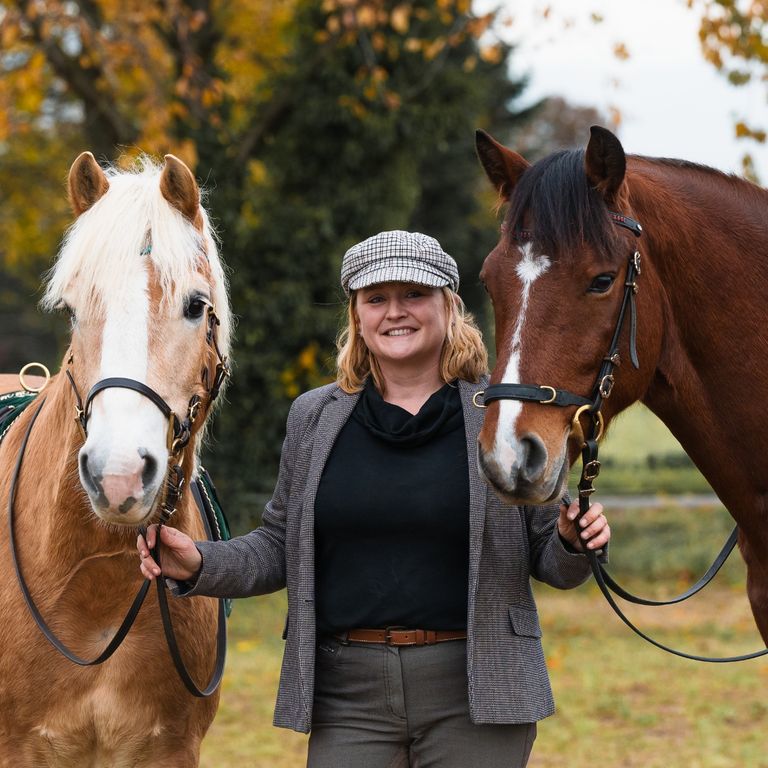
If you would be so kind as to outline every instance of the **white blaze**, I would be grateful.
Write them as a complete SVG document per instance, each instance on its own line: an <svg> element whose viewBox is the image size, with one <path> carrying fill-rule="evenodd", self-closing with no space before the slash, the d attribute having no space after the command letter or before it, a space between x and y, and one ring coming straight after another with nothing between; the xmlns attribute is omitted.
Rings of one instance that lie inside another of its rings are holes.
<svg viewBox="0 0 768 768"><path fill-rule="evenodd" d="M532 243L526 243L519 247L522 258L516 267L516 272L522 284L521 293L520 310L511 340L509 358L501 381L505 383L520 383L520 371L521 341L531 289L536 280L547 271L551 263L545 255L534 256ZM509 468L515 464L517 451L516 422L522 408L521 401L504 399L499 401L500 409L493 451L493 458L500 468Z"/></svg>
<svg viewBox="0 0 768 768"><path fill-rule="evenodd" d="M128 493L139 498L142 494L140 476L143 460L138 450L147 451L162 460L165 443L165 419L155 404L136 391L122 388L109 388L98 393L92 402L87 443L89 458L104 476L130 476L135 479ZM104 303L106 311L102 340L99 380L114 377L123 377L146 383L149 364L149 299L147 270L143 268L127 273L119 295Z"/></svg>

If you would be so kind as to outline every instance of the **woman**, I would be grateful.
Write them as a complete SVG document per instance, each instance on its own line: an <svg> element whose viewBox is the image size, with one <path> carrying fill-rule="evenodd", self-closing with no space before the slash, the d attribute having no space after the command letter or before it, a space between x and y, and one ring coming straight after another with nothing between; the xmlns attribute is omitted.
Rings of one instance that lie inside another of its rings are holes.
<svg viewBox="0 0 768 768"><path fill-rule="evenodd" d="M341 283L349 299L348 324L339 338L337 382L301 395L290 409L277 486L258 530L225 543L193 542L172 528L162 528L164 575L177 581L179 594L242 597L288 588L287 640L274 724L310 733L308 765L314 768L414 766L525 766L536 734L536 721L554 712L529 575L563 589L581 584L591 572L582 545L599 550L607 545L611 532L597 503L576 530L577 505L518 508L504 504L482 483L475 466L475 449L483 413L472 406L473 394L484 386L487 361L481 337L457 295L459 279L456 264L434 239L418 233L383 232L349 249L342 262ZM140 536L141 573L152 579L161 573ZM157 531L153 526L146 535L151 548Z"/></svg>

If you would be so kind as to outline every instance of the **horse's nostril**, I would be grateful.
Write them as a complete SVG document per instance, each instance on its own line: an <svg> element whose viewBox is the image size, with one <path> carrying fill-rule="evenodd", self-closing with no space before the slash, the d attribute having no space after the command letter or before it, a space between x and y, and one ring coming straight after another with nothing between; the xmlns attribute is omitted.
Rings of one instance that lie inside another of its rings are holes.
<svg viewBox="0 0 768 768"><path fill-rule="evenodd" d="M158 463L154 457L147 449L142 447L137 450L144 462L144 466L142 472L142 483L145 489L150 485L156 476Z"/></svg>
<svg viewBox="0 0 768 768"><path fill-rule="evenodd" d="M87 487L87 489L93 492L98 492L97 480L92 475L88 463L88 455L86 451L81 451L79 455L79 465L81 478L83 482Z"/></svg>
<svg viewBox="0 0 768 768"><path fill-rule="evenodd" d="M520 474L527 481L531 483L537 482L541 477L546 469L548 456L546 448L542 440L537 435L529 434L522 438L521 442L523 449L523 454L520 467Z"/></svg>

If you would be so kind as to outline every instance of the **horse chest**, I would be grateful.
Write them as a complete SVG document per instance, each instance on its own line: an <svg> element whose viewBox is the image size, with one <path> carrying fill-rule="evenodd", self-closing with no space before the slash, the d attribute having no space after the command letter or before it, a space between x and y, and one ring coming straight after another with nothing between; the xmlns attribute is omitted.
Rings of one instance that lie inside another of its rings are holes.
<svg viewBox="0 0 768 768"><path fill-rule="evenodd" d="M11 706L0 708L0 767L35 768L44 765L59 768L116 768L158 765L158 755L168 755L168 765L195 766L201 737L213 717L218 699L200 700L187 696L176 679L168 677L169 660L162 645L162 634L153 611L149 610L139 620L118 653L102 667L80 668L54 653L37 634L21 633L14 644L16 663L27 670L10 689L1 684ZM88 654L94 653L114 631L113 625L86 632L87 622L82 623L79 642L89 641ZM181 762L174 762L179 754L184 756ZM6 667L7 679L13 676Z"/></svg>
<svg viewBox="0 0 768 768"><path fill-rule="evenodd" d="M190 727L189 714L182 705L177 715L156 696L152 685L141 676L135 675L132 681L117 681L110 674L91 689L83 691L75 677L67 688L48 698L47 705L41 706L30 728L15 729L11 741L4 745L0 728L0 765L5 765L3 757L13 757L9 765L33 768L43 765L61 768L133 768L162 764L176 765L180 753L191 759L178 765L195 765L199 739L197 728Z"/></svg>
<svg viewBox="0 0 768 768"><path fill-rule="evenodd" d="M139 696L127 694L125 689L105 683L84 694L64 697L41 713L40 722L31 729L29 747L41 764L56 766L60 768L81 768L85 766L117 768L141 765L150 758L168 730L167 724L163 723L152 706L143 702Z"/></svg>

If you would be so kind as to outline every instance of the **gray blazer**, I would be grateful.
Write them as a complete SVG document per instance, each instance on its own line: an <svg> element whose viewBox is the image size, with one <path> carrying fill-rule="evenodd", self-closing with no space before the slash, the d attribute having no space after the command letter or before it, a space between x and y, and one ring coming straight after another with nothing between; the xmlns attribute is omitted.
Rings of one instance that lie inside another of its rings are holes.
<svg viewBox="0 0 768 768"><path fill-rule="evenodd" d="M540 624L530 585L530 575L557 588L575 587L591 574L586 556L567 551L557 532L558 506L516 507L503 504L480 478L473 460L483 412L472 405L472 395L483 386L460 382L469 460L470 514L470 547L468 607L468 692L471 717L475 723L527 723L552 715L554 705L543 654ZM243 597L277 591L287 585L288 601L286 644L273 724L308 733L312 722L316 633L314 594L314 501L323 469L336 438L359 399L333 384L302 394L290 408L276 489L264 512L262 526L248 534L225 542L199 542L204 564L196 583L184 595Z"/></svg>

